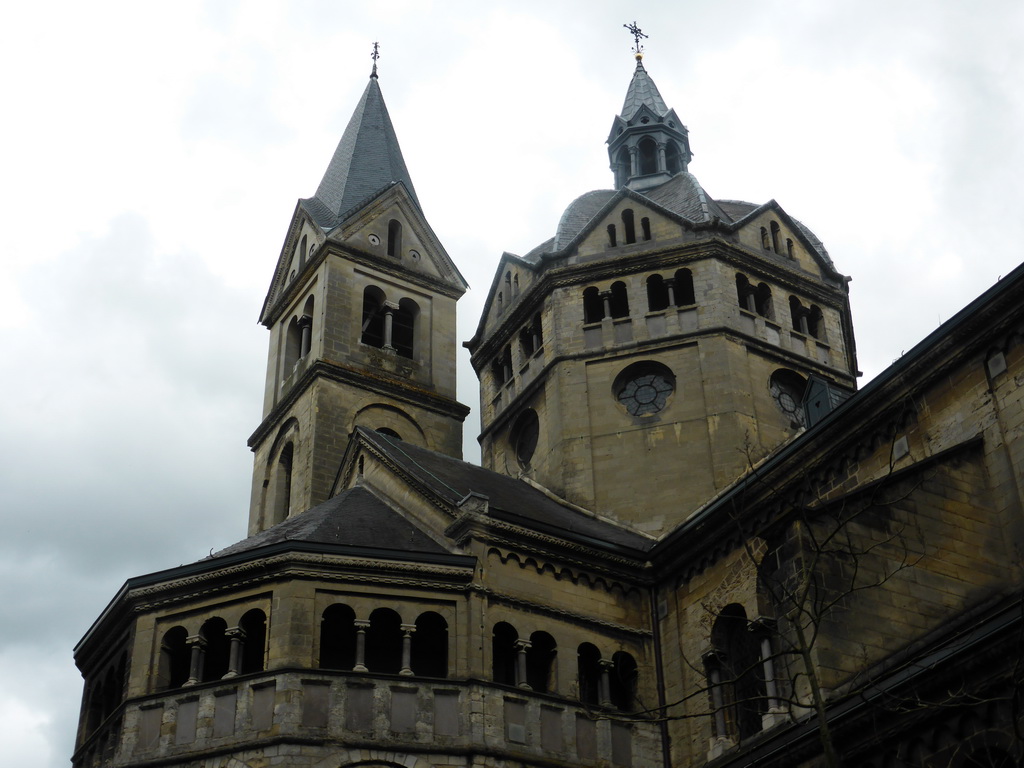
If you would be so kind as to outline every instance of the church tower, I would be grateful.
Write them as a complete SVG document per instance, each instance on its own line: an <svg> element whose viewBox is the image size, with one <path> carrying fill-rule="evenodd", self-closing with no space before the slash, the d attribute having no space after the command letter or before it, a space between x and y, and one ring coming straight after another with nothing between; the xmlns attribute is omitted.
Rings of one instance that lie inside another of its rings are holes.
<svg viewBox="0 0 1024 768"><path fill-rule="evenodd" d="M259 319L271 331L262 421L248 441L255 455L248 533L264 530L327 499L351 431L360 425L456 457L461 457L462 423L469 409L456 401L455 350L456 303L468 286L424 217L380 90L375 63L372 75L314 196L297 203Z"/></svg>
<svg viewBox="0 0 1024 768"><path fill-rule="evenodd" d="M688 130L662 97L637 51L635 68L621 112L614 117L607 149L616 188L588 192L569 204L553 237L523 256L503 254L475 337L466 344L480 380L483 464L496 471L524 478L577 505L656 535L671 528L767 454L806 427L803 402L810 381L817 396L839 400L854 390L857 371L847 284L814 234L773 201L760 205L712 198L689 171L691 155Z"/></svg>

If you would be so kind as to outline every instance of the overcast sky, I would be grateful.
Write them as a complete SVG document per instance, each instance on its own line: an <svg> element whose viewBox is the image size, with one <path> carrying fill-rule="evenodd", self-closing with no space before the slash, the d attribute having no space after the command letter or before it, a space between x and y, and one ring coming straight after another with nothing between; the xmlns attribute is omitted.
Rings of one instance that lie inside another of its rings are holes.
<svg viewBox="0 0 1024 768"><path fill-rule="evenodd" d="M849 275L860 363L865 383L1021 260L1024 158L1024 5L1018 1L754 2L385 2L8 3L0 13L0 220L4 239L0 289L0 502L5 528L0 544L0 762L32 768L64 768L71 755L82 687L70 652L127 577L196 560L245 536L251 456L245 441L259 422L268 332L256 322L296 199L313 194L368 77L372 41L381 41L380 82L425 214L472 288L460 304L460 342L471 336L498 257L505 250L523 254L552 234L563 208L580 193L612 185L604 142L634 69L625 22L637 21L647 34L645 67L690 130L693 172L712 196L763 203L773 198L823 239L839 271ZM476 407L475 379L463 355L459 398ZM466 423L470 447L479 425L475 412Z"/></svg>

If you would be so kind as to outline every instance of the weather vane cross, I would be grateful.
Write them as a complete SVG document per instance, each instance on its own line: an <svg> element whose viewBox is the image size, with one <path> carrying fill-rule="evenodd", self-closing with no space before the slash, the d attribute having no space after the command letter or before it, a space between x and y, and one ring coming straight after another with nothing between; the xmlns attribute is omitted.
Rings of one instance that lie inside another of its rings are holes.
<svg viewBox="0 0 1024 768"><path fill-rule="evenodd" d="M379 44L376 40L373 44L373 50L371 54L372 60L373 58L372 77L377 77L377 61L380 57L379 50Z"/></svg>
<svg viewBox="0 0 1024 768"><path fill-rule="evenodd" d="M633 51L639 57L643 52L643 47L640 42L641 39L648 39L647 35L642 33L641 29L637 26L635 21L631 24L626 24L622 25L634 36L635 45Z"/></svg>

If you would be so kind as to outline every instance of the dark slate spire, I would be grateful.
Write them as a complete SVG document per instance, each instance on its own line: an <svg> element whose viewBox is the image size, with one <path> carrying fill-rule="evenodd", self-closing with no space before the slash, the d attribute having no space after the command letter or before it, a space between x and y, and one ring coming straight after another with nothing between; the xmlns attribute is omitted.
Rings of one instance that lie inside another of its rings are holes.
<svg viewBox="0 0 1024 768"><path fill-rule="evenodd" d="M373 73L342 137L313 199L320 204L318 213L326 208L338 224L342 216L392 183L401 181L418 205L418 200L378 83L375 60Z"/></svg>
<svg viewBox="0 0 1024 768"><path fill-rule="evenodd" d="M667 106L642 63L643 53L636 51L636 67L620 114L615 117L608 139L610 164L614 174L616 188L627 186L637 191L660 185L681 172L686 172L692 155L689 147L688 132L674 111Z"/></svg>
<svg viewBox="0 0 1024 768"><path fill-rule="evenodd" d="M633 78L629 86L620 115L627 122L632 119L641 106L646 105L658 116L663 116L668 112L668 108L661 96L655 84L646 71L642 63L642 57L639 53L636 57L637 63Z"/></svg>

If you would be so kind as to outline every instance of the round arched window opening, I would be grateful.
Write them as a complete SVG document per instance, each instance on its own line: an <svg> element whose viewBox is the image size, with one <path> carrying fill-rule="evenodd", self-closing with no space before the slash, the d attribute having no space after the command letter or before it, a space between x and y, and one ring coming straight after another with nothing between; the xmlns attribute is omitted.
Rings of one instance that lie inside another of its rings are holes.
<svg viewBox="0 0 1024 768"><path fill-rule="evenodd" d="M662 364L651 361L645 361L628 366L617 376L613 385L613 393L618 402L623 406L630 415L640 417L654 416L667 406L669 398L675 392L675 377L671 370Z"/></svg>
<svg viewBox="0 0 1024 768"><path fill-rule="evenodd" d="M791 370L779 369L772 374L769 386L771 396L784 416L789 419L791 427L798 428L805 426L806 420L805 410L803 406L803 399L806 388L806 379Z"/></svg>
<svg viewBox="0 0 1024 768"><path fill-rule="evenodd" d="M380 427L375 430L377 433L385 435L394 439L400 441L402 440L401 436L394 430L390 428L386 427Z"/></svg>
<svg viewBox="0 0 1024 768"><path fill-rule="evenodd" d="M527 409L517 417L510 433L510 441L516 456L516 460L523 469L530 469L531 461L537 447L539 435L539 419L534 409Z"/></svg>

